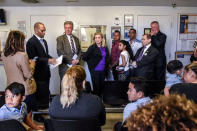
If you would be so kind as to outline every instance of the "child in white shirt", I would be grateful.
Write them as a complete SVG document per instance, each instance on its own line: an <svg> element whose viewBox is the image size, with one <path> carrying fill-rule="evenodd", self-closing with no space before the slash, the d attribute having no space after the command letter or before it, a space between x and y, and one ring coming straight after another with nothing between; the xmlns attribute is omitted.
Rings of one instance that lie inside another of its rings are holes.
<svg viewBox="0 0 197 131"><path fill-rule="evenodd" d="M119 74L118 78L119 76L118 80L127 80L129 76L129 66L130 56L127 50L126 49L126 48L129 43L127 41L123 40L122 39L119 43L119 50L121 51L119 61L119 65L117 66L117 70L119 71L118 75ZM125 78L122 78L123 77Z"/></svg>

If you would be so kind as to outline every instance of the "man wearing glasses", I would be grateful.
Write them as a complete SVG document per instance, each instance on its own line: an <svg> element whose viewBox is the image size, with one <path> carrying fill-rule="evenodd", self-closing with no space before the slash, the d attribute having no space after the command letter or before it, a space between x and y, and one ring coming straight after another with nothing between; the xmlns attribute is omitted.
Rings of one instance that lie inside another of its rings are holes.
<svg viewBox="0 0 197 131"><path fill-rule="evenodd" d="M28 40L26 45L26 49L28 56L30 59L34 59L36 60L36 64L35 68L34 75L33 75L36 82L37 88L37 90L35 94L35 99L37 107L37 109L39 109L48 108L49 104L49 97L50 93L49 88L49 82L51 74L50 73L49 64L54 64L56 63L56 59L52 58L49 54L48 47L46 40L44 38L46 29L43 23L39 22L38 22L34 24L34 35ZM41 119L37 121L42 121Z"/></svg>

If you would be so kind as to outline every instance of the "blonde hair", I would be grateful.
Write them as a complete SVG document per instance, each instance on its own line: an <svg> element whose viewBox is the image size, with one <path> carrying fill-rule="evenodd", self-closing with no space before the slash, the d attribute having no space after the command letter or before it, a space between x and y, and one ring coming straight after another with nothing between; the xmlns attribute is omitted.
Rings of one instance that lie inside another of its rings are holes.
<svg viewBox="0 0 197 131"><path fill-rule="evenodd" d="M173 131L183 131L187 130L189 131L193 129L197 129L197 106L194 102L187 99L186 96L182 95L182 96L176 94L172 94L170 97L160 96L155 98L152 103L146 105L139 108L134 112L131 115L126 121L126 127L127 125L129 131L157 130L161 130L166 131L170 130Z"/></svg>
<svg viewBox="0 0 197 131"><path fill-rule="evenodd" d="M192 70L195 74L197 77L197 63L195 62L194 62L190 64L186 66L185 65L185 69L188 73L189 70Z"/></svg>
<svg viewBox="0 0 197 131"><path fill-rule="evenodd" d="M96 35L100 35L102 39L102 43L101 46L104 47L105 45L104 35L100 32L96 32L95 34L94 32L93 41L95 41L95 37Z"/></svg>
<svg viewBox="0 0 197 131"><path fill-rule="evenodd" d="M82 90L83 90L83 83L86 78L86 74L85 71L82 66L76 65L72 67L67 70L65 75L64 76L62 80L61 90L62 92L60 97L60 101L64 109L65 106L68 107L72 105L77 100L78 96L78 92Z"/></svg>

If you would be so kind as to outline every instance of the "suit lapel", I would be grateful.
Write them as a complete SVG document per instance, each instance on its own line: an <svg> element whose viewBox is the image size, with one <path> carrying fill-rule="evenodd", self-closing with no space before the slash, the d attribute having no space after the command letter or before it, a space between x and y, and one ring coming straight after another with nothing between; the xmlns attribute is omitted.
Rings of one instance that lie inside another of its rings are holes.
<svg viewBox="0 0 197 131"><path fill-rule="evenodd" d="M64 50L69 51L69 55L71 53L72 54L70 43L66 34L65 33L63 40L64 38L64 45L69 44L66 46L70 47Z"/></svg>
<svg viewBox="0 0 197 131"><path fill-rule="evenodd" d="M34 39L38 42L35 42L39 44L37 44L38 48L39 48L46 54L48 54L48 48L46 44L46 41L44 39L44 44L47 52L45 52L44 48L36 36L34 34Z"/></svg>

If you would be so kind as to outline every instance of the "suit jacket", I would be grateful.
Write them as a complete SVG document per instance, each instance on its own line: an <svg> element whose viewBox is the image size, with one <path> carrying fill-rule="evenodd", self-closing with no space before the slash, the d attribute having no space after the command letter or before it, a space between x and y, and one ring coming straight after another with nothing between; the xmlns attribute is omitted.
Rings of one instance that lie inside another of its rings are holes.
<svg viewBox="0 0 197 131"><path fill-rule="evenodd" d="M90 72L95 69L97 65L98 65L102 58L102 56L101 52L99 48L96 44L94 44L90 46L83 56L83 60L86 61L87 61L88 67L90 71ZM105 48L106 52L105 63L105 72L108 68L109 62L109 52L106 46Z"/></svg>
<svg viewBox="0 0 197 131"><path fill-rule="evenodd" d="M146 51L143 55L141 60L140 61L136 61L137 67L137 68L134 69L135 76L142 76L150 80L153 79L154 68L155 66L156 59L159 53L158 50L151 45ZM137 52L135 56L135 60L137 60L138 57L140 53L143 48L142 46Z"/></svg>
<svg viewBox="0 0 197 131"><path fill-rule="evenodd" d="M157 62L156 67L164 67L165 70L166 64L166 59L165 50L166 36L165 34L159 31L157 34L152 36L151 42L152 46L156 48L159 52L157 59Z"/></svg>
<svg viewBox="0 0 197 131"><path fill-rule="evenodd" d="M58 56L59 56L63 55L63 59L62 63L59 67L59 72L66 71L64 70L68 68L67 64L72 64L72 59L73 57L71 47L68 39L66 35L67 34L64 34L60 36L56 39L57 41L57 52ZM76 36L72 35L75 42L77 53L76 53L78 56L79 61L81 57L81 48L79 40Z"/></svg>
<svg viewBox="0 0 197 131"><path fill-rule="evenodd" d="M28 56L23 52L16 52L16 54L7 56L6 58L4 55L4 53L2 53L2 58L4 66L5 71L7 76L7 85L9 85L14 82L17 82L23 84L25 88L25 95L29 95L33 93L31 87L29 87L27 80L31 78L32 77L29 66L28 60Z"/></svg>
<svg viewBox="0 0 197 131"><path fill-rule="evenodd" d="M44 49L44 48L38 39L34 34L27 42L26 46L26 50L28 55L30 59L33 59L34 57L38 57L37 61L36 59L36 64L35 68L34 77L36 81L45 81L50 79L50 71L48 63L48 59L51 58L53 58L47 53L49 53L48 50L48 46L46 40L44 40L44 46L45 44L46 53Z"/></svg>

